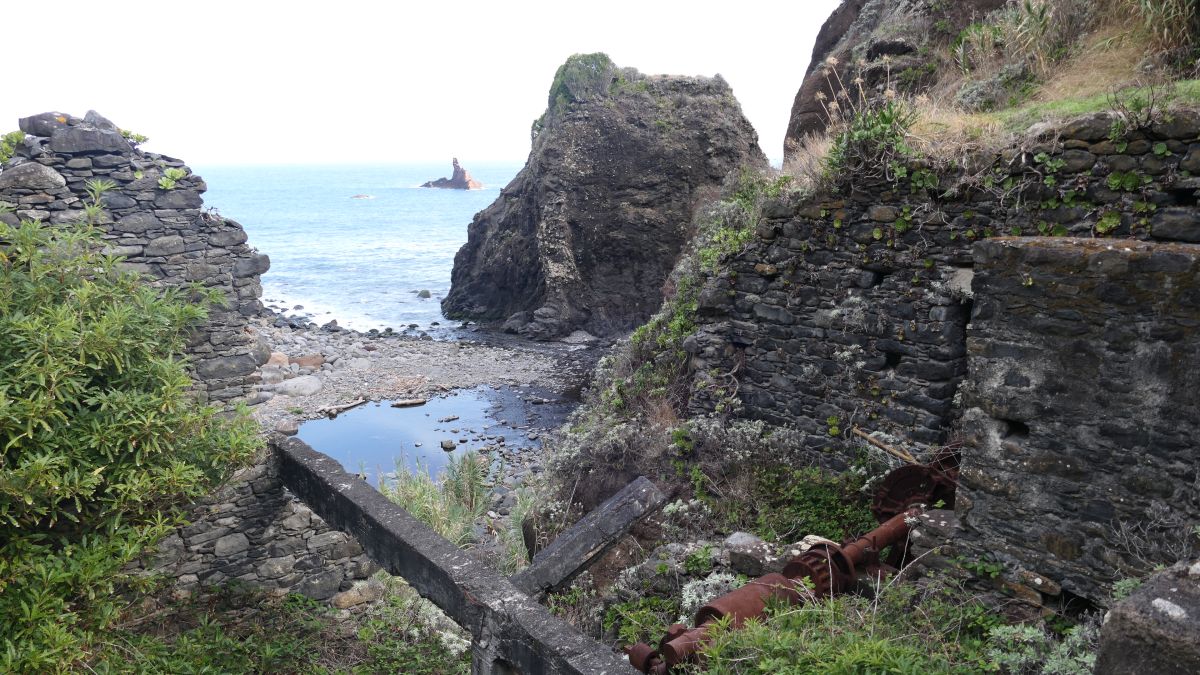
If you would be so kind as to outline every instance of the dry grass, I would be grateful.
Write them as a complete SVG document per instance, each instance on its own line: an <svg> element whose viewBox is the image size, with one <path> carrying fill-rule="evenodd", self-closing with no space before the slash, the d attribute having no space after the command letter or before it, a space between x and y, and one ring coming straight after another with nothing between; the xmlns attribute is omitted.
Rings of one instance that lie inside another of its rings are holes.
<svg viewBox="0 0 1200 675"><path fill-rule="evenodd" d="M917 102L918 117L911 131L910 144L920 153L933 159L953 162L968 153L998 148L1011 144L1012 136L994 115L978 113L966 113L947 103L929 99Z"/></svg>
<svg viewBox="0 0 1200 675"><path fill-rule="evenodd" d="M803 190L815 189L821 182L825 173L825 159L833 143L833 137L829 132L807 135L798 143L794 147L794 151L783 168L784 173L795 178L794 187Z"/></svg>
<svg viewBox="0 0 1200 675"><path fill-rule="evenodd" d="M1131 37L1126 27L1114 25L1097 30L1079 54L1057 66L1033 97L1033 101L1046 102L1075 98L1083 98L1106 93L1113 89L1131 84L1138 78L1140 65L1144 59L1145 45Z"/></svg>

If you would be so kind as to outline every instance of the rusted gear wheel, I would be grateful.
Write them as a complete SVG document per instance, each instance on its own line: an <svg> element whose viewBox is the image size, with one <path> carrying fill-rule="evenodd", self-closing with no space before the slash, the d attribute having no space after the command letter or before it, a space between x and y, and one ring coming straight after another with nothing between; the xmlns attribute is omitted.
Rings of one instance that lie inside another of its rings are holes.
<svg viewBox="0 0 1200 675"><path fill-rule="evenodd" d="M882 523L904 511L913 504L932 502L938 485L935 475L937 470L925 465L906 465L891 471L880 484L875 493L871 509L878 522Z"/></svg>

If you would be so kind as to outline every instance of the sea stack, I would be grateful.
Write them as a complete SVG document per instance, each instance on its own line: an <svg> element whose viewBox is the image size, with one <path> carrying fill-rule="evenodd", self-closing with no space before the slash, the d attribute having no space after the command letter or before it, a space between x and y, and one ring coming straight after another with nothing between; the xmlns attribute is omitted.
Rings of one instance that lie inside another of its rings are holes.
<svg viewBox="0 0 1200 675"><path fill-rule="evenodd" d="M479 189L483 188L483 184L473 179L468 171L461 167L457 158L453 158L453 170L451 178L442 178L424 183L421 187L428 188L459 189L467 190L470 189Z"/></svg>
<svg viewBox="0 0 1200 675"><path fill-rule="evenodd" d="M455 257L451 289L441 306L448 317L503 323L504 330L535 339L555 339L581 329L600 336L617 334L641 324L662 304L662 289L687 240L695 206L704 194L715 192L729 174L744 166L766 167L767 162L757 144L757 136L723 78L649 76L615 66L605 54L572 55L556 72L545 114L533 123L531 152L525 166L491 206L477 214L468 231L468 240Z"/></svg>

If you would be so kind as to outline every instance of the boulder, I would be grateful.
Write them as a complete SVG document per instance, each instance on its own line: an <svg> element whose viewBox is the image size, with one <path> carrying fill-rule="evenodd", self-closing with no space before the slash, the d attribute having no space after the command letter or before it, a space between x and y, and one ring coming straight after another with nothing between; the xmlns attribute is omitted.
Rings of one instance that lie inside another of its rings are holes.
<svg viewBox="0 0 1200 675"><path fill-rule="evenodd" d="M318 377L310 375L301 376L279 383L275 389L275 394L296 397L314 395L320 391L322 387L322 382Z"/></svg>
<svg viewBox="0 0 1200 675"><path fill-rule="evenodd" d="M66 179L54 169L35 162L27 162L7 169L0 173L0 190L11 189L42 190L50 190L65 187Z"/></svg>
<svg viewBox="0 0 1200 675"><path fill-rule="evenodd" d="M329 603L338 609L345 609L377 600L383 596L384 590L380 583L369 581L356 582L350 589L334 594Z"/></svg>
<svg viewBox="0 0 1200 675"><path fill-rule="evenodd" d="M772 547L757 536L746 532L735 532L725 539L724 545L729 557L729 565L736 572L753 577L758 577L769 571L776 571L770 567L778 559L772 555Z"/></svg>
<svg viewBox="0 0 1200 675"><path fill-rule="evenodd" d="M523 169L491 206L476 215L468 230L468 241L455 256L451 289L441 304L449 318L504 324L506 329L536 339L557 339L579 329L603 337L639 326L662 304L661 289L687 241L696 199L742 166L767 166L753 129L743 115L730 87L722 78L645 76L632 69L619 69L603 54L573 55L557 73L544 116L537 122L531 152ZM520 317L539 308L552 308L555 315L538 316L520 326Z"/></svg>
<svg viewBox="0 0 1200 675"><path fill-rule="evenodd" d="M453 158L452 165L452 176L448 179L444 177L436 180L424 183L421 187L428 188L457 189L480 189L484 187L483 184L473 179L467 171L460 166L457 158Z"/></svg>
<svg viewBox="0 0 1200 675"><path fill-rule="evenodd" d="M18 124L21 131L32 136L49 137L53 135L55 131L67 128L69 124L74 124L79 122L78 118L59 112L47 112L19 119Z"/></svg>
<svg viewBox="0 0 1200 675"><path fill-rule="evenodd" d="M319 369L326 361L326 357L318 352L313 354L308 354L288 359L289 363L297 364L301 368L308 368L314 370Z"/></svg>
<svg viewBox="0 0 1200 675"><path fill-rule="evenodd" d="M1105 617L1095 669L1096 675L1114 675L1127 673L1188 674L1200 672L1200 561L1180 563L1151 577L1127 598L1114 606Z"/></svg>
<svg viewBox="0 0 1200 675"><path fill-rule="evenodd" d="M80 126L73 126L55 130L50 141L50 150L56 153L65 154L90 153L106 153L127 155L133 152L133 147L117 132Z"/></svg>

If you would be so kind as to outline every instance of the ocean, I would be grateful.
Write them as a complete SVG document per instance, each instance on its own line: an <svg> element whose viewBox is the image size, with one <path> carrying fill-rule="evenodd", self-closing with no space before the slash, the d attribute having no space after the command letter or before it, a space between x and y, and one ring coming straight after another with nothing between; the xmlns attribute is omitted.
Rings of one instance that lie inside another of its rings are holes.
<svg viewBox="0 0 1200 675"><path fill-rule="evenodd" d="M417 330L441 333L433 324L447 325L438 302L448 293L454 255L466 241L468 225L476 213L491 204L521 168L522 162L494 163L461 163L485 188L471 191L419 188L422 183L451 175L451 162L433 164L292 166L199 166L192 169L206 180L205 205L242 224L252 246L271 257L271 268L262 278L264 304L287 316L306 315L319 325L335 318L340 326L363 331L390 327L398 331L415 324ZM417 295L424 290L430 291L427 299Z"/></svg>

